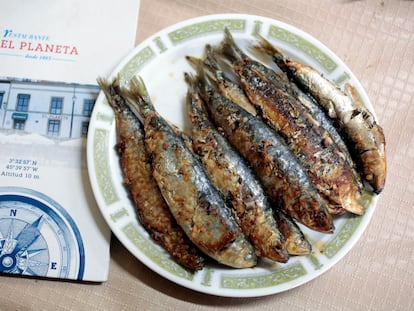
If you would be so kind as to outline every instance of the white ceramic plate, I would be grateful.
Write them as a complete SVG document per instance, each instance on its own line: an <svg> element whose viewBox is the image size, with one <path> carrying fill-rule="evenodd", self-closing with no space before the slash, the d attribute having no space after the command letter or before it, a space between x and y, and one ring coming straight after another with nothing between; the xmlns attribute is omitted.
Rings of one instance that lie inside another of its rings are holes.
<svg viewBox="0 0 414 311"><path fill-rule="evenodd" d="M153 242L138 221L132 205L123 186L118 157L114 149L115 142L115 125L113 112L101 92L97 100L91 119L88 137L87 157L91 183L98 204L104 217L116 236L132 254L155 272L176 283L200 292L221 296L238 297L248 297L269 295L292 289L317 277L326 271L343 258L361 236L372 216L377 197L367 198L367 212L363 217L347 216L338 217L334 222L336 229L333 235L317 233L302 227L314 247L311 255L291 258L288 263L284 264L261 261L257 267L250 269L233 269L213 264L208 265L201 271L192 274L175 263L165 251ZM215 44L222 40L224 27L228 27L239 45L244 48L255 42L252 33L259 32L266 38L297 59L314 67L340 86L345 82L349 82L355 86L366 105L372 110L372 107L363 88L348 67L329 49L314 38L298 29L275 20L257 16L234 14L206 16L182 22L167 28L144 41L117 67L113 74L127 80L138 73L142 76L152 97L156 109L166 118L177 125L186 128L186 113L184 107L186 88L182 73L193 70L184 58L185 55L202 56L205 43Z"/></svg>

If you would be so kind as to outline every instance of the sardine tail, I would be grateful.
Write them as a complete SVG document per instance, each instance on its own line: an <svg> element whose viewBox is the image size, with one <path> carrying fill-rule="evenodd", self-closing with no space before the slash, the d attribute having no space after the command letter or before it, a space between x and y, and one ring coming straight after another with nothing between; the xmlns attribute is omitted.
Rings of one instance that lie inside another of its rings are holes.
<svg viewBox="0 0 414 311"><path fill-rule="evenodd" d="M102 77L98 77L97 82L102 91L106 98L108 103L114 110L118 110L122 109L122 104L124 101L120 99L119 90L119 79L115 77L112 81L112 82Z"/></svg>
<svg viewBox="0 0 414 311"><path fill-rule="evenodd" d="M288 56L281 50L269 42L269 41L259 34L255 34L255 36L258 42L258 45L253 46L253 49L266 54L272 57L279 67L283 68L289 60Z"/></svg>
<svg viewBox="0 0 414 311"><path fill-rule="evenodd" d="M130 85L131 90L144 100L144 101L149 102L150 102L150 97L148 91L144 82L141 76L137 75L135 75L131 80L130 82L131 86Z"/></svg>
<svg viewBox="0 0 414 311"><path fill-rule="evenodd" d="M96 79L99 86L102 90L103 91L108 91L110 88L111 83L106 79L102 77L99 77Z"/></svg>
<svg viewBox="0 0 414 311"><path fill-rule="evenodd" d="M224 31L224 38L221 44L216 47L215 52L221 54L225 56L233 63L234 63L243 59L245 55L241 49L236 44L232 35L228 29L229 28L225 28Z"/></svg>
<svg viewBox="0 0 414 311"><path fill-rule="evenodd" d="M120 94L126 99L126 103L129 107L138 117L143 118L146 113L150 111L156 111L151 101L149 94L145 85L142 78L138 75L133 77L130 81L129 87L120 87Z"/></svg>
<svg viewBox="0 0 414 311"><path fill-rule="evenodd" d="M192 79L192 83L203 96L210 96L216 88L215 83L215 76L208 67L204 64L203 60L195 57L187 56L186 58L190 63L196 71L196 75Z"/></svg>
<svg viewBox="0 0 414 311"><path fill-rule="evenodd" d="M187 84L188 88L187 93L188 96L193 96L197 93L200 97L203 92L202 88L204 88L205 82L204 80L208 78L206 78L202 75L200 78L200 74L195 75L191 73L185 72L184 75L184 79Z"/></svg>
<svg viewBox="0 0 414 311"><path fill-rule="evenodd" d="M114 94L112 83L108 80L102 77L98 77L97 80L97 82L102 91L107 98L111 98Z"/></svg>
<svg viewBox="0 0 414 311"><path fill-rule="evenodd" d="M185 56L186 59L195 70L197 71L200 66L202 66L203 62L203 60L199 58L187 55L188 56Z"/></svg>

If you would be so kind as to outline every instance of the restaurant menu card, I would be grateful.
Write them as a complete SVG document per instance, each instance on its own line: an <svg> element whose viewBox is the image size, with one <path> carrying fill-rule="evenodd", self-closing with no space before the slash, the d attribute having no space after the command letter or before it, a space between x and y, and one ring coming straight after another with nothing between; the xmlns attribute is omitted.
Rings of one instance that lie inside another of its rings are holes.
<svg viewBox="0 0 414 311"><path fill-rule="evenodd" d="M91 112L99 91L96 81L97 76L108 76L113 69L134 47L140 0L122 0L115 2L107 0L66 0L62 1L42 0L15 0L3 3L0 15L0 275L14 274L28 276L98 282L107 281L110 256L109 249L111 233L102 216L94 198L89 180L86 159L86 140Z"/></svg>

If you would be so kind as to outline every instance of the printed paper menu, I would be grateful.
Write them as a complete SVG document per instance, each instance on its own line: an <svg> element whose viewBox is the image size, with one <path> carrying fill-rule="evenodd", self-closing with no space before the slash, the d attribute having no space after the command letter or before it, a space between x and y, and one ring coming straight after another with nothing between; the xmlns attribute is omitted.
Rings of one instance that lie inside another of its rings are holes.
<svg viewBox="0 0 414 311"><path fill-rule="evenodd" d="M134 45L138 16L139 0L99 1L62 0L58 1L44 0L13 0L2 3L0 14L0 50L1 64L0 75L4 77L17 77L29 79L66 82L84 84L96 84L96 75L108 75L117 64L127 55Z"/></svg>
<svg viewBox="0 0 414 311"><path fill-rule="evenodd" d="M26 276L51 277L65 279L103 281L107 279L109 259L109 231L96 208L87 177L84 140L52 140L37 134L29 134L16 131L4 131L0 132L0 272L18 274Z"/></svg>
<svg viewBox="0 0 414 311"><path fill-rule="evenodd" d="M71 0L59 1L37 0L28 1L16 0L3 3L0 13L0 270L1 278L10 274L101 282L107 280L109 265L109 243L111 234L96 204L89 183L86 160L86 140L90 117L99 89L96 82L97 76L108 76L112 70L134 47L140 0L100 1L96 0L88 1Z"/></svg>

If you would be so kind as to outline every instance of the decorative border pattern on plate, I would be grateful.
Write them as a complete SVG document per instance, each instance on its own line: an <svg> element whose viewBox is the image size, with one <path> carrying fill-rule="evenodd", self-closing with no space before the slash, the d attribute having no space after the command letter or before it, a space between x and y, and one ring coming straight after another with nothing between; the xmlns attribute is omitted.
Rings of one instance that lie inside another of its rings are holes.
<svg viewBox="0 0 414 311"><path fill-rule="evenodd" d="M343 248L353 235L360 225L365 215L362 216L350 215L349 218L334 238L326 244L324 248L320 250L324 255L330 259L333 257ZM365 208L366 212L372 205L376 195L367 191L363 191L361 198L361 203Z"/></svg>
<svg viewBox="0 0 414 311"><path fill-rule="evenodd" d="M114 212L109 214L111 221L116 222L124 217L126 217L130 216L127 209L124 207Z"/></svg>
<svg viewBox="0 0 414 311"><path fill-rule="evenodd" d="M127 63L120 71L120 75L126 80L130 80L136 73L141 66L142 66L151 59L156 56L156 53L150 48L152 47L147 46L141 50L136 53L135 56L130 59Z"/></svg>
<svg viewBox="0 0 414 311"><path fill-rule="evenodd" d="M149 258L155 263L167 271L174 275L188 280L193 280L194 274L190 272L174 261L164 251L160 251L147 237L144 237L134 225L132 222L122 228L122 230L131 242L139 249Z"/></svg>
<svg viewBox="0 0 414 311"><path fill-rule="evenodd" d="M268 36L285 42L296 47L297 48L313 58L317 62L326 70L330 73L334 71L338 66L329 56L314 45L300 36L280 27L274 25L270 25L269 29Z"/></svg>
<svg viewBox="0 0 414 311"><path fill-rule="evenodd" d="M352 218L349 218L334 238L328 243L325 246L321 251L324 255L330 259L334 257L346 244L352 236L355 231L359 226L363 218L360 216L349 216Z"/></svg>
<svg viewBox="0 0 414 311"><path fill-rule="evenodd" d="M308 273L300 262L297 263L277 270L271 273L265 273L261 275L247 276L238 276L222 275L221 281L221 285L223 288L240 289L252 289L269 287L285 283L303 276Z"/></svg>
<svg viewBox="0 0 414 311"><path fill-rule="evenodd" d="M158 48L160 53L166 52L167 48L161 38L161 37L157 36L159 37L154 38L153 41L156 45Z"/></svg>
<svg viewBox="0 0 414 311"><path fill-rule="evenodd" d="M210 287L211 285L212 278L214 271L215 270L208 267L205 267L203 268L204 272L204 276L201 283L204 286Z"/></svg>
<svg viewBox="0 0 414 311"><path fill-rule="evenodd" d="M339 77L334 80L335 84L339 85L350 79L350 77L349 73L345 72L344 73L339 76Z"/></svg>
<svg viewBox="0 0 414 311"><path fill-rule="evenodd" d="M245 30L246 26L246 21L242 19L219 19L215 20L197 23L192 25L186 26L176 30L169 33L168 36L173 44L177 44L184 40L203 34L214 32L223 31L226 27L230 30L237 30L241 31Z"/></svg>
<svg viewBox="0 0 414 311"><path fill-rule="evenodd" d="M109 163L108 158L106 152L108 144L108 131L101 129L97 129L94 134L93 142L94 148L94 158L95 170L98 184L106 205L109 205L118 201L119 199L111 180L110 176Z"/></svg>

